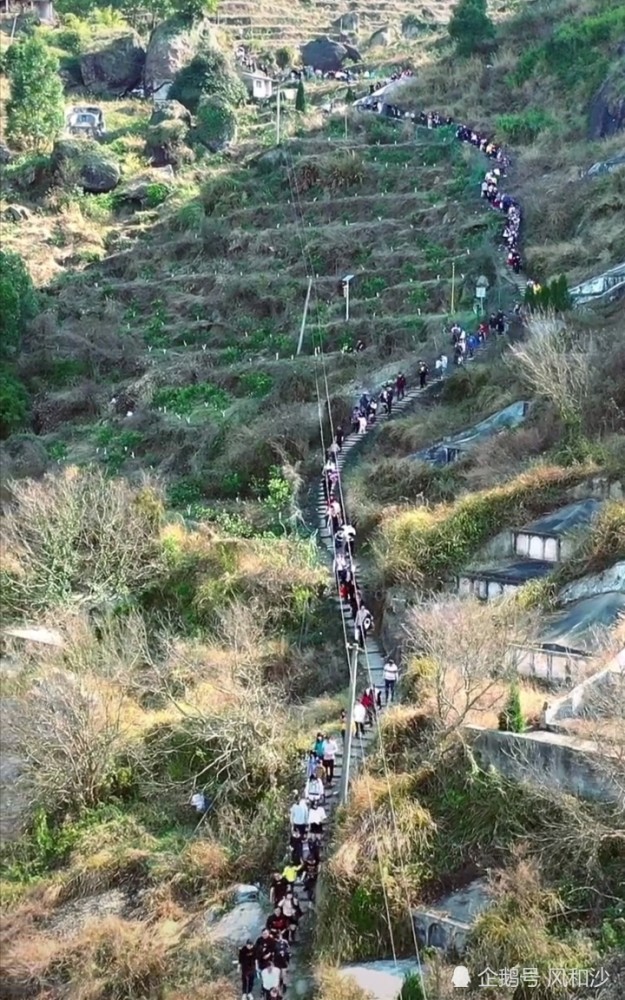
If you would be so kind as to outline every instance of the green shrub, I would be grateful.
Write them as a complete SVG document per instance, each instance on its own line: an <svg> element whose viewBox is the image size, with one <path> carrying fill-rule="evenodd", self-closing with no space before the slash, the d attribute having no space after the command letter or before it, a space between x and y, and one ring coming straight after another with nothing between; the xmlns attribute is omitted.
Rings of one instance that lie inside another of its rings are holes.
<svg viewBox="0 0 625 1000"><path fill-rule="evenodd" d="M145 205L149 208L155 208L162 204L169 196L171 192L171 188L167 185L159 182L155 182L148 185L147 189Z"/></svg>
<svg viewBox="0 0 625 1000"><path fill-rule="evenodd" d="M239 379L239 385L246 394L257 398L261 398L267 395L272 390L273 384L273 377L269 373L261 371L245 372Z"/></svg>
<svg viewBox="0 0 625 1000"><path fill-rule="evenodd" d="M502 115L498 116L496 123L498 130L502 133L506 140L514 144L528 144L534 141L541 132L554 126L555 122L552 116L540 109L529 109L522 112Z"/></svg>
<svg viewBox="0 0 625 1000"><path fill-rule="evenodd" d="M277 49L275 53L275 61L279 68L283 70L294 64L295 58L294 50L288 46L284 46Z"/></svg>
<svg viewBox="0 0 625 1000"><path fill-rule="evenodd" d="M232 71L226 59L220 51L206 48L201 54L195 57L189 65L185 67L176 75L169 94L169 100L178 100L193 113L197 112L200 101L203 97L217 98L233 108L245 102L246 96L244 85Z"/></svg>
<svg viewBox="0 0 625 1000"><path fill-rule="evenodd" d="M455 43L458 54L462 56L468 56L482 49L495 38L494 24L488 15L486 0L459 0L452 12L448 27L449 35Z"/></svg>
<svg viewBox="0 0 625 1000"><path fill-rule="evenodd" d="M31 277L24 263L19 255L13 252L0 250L0 360L12 358L18 352L20 343L27 321L34 316L37 308L37 301Z"/></svg>
<svg viewBox="0 0 625 1000"><path fill-rule="evenodd" d="M582 464L565 468L558 466L538 466L501 486L467 495L452 504L428 509L420 508L394 513L382 521L374 546L377 558L382 566L388 581L402 581L435 587L444 583L450 574L462 567L488 539L504 529L527 521L565 501L567 490L593 476L596 466Z"/></svg>
<svg viewBox="0 0 625 1000"><path fill-rule="evenodd" d="M526 722L522 711L519 688L517 684L513 684L510 689L507 702L499 717L499 723L498 727L500 731L504 731L518 733L524 732L526 728Z"/></svg>
<svg viewBox="0 0 625 1000"><path fill-rule="evenodd" d="M12 372L6 365L0 365L0 437L5 438L25 422L28 410L28 396L24 385Z"/></svg>
<svg viewBox="0 0 625 1000"><path fill-rule="evenodd" d="M164 387L155 391L152 401L153 405L159 407L166 407L169 411L182 416L188 415L201 406L204 405L214 411L222 411L228 407L230 400L228 393L224 390L209 383L198 383L182 387Z"/></svg>
<svg viewBox="0 0 625 1000"><path fill-rule="evenodd" d="M300 79L297 89L295 105L296 111L302 113L306 111L307 104L304 83L302 79Z"/></svg>
<svg viewBox="0 0 625 1000"><path fill-rule="evenodd" d="M237 132L237 120L236 115L231 105L220 99L212 97L201 97L197 110L196 120L197 124L191 135L192 141L197 142L214 152L218 152L231 142L235 140Z"/></svg>
<svg viewBox="0 0 625 1000"><path fill-rule="evenodd" d="M59 75L59 60L38 35L11 46L7 61L7 67L11 88L11 96L7 106L7 137L21 148L37 150L49 146L64 127L64 107L63 88Z"/></svg>

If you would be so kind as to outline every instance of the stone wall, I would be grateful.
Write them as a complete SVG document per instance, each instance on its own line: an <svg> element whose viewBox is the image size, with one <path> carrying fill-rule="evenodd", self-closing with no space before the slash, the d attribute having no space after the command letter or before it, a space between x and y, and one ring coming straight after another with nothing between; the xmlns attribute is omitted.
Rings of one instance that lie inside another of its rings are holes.
<svg viewBox="0 0 625 1000"><path fill-rule="evenodd" d="M592 800L606 802L623 802L623 791L609 776L609 758L597 753L595 745L589 741L547 732L536 732L524 734L501 732L476 726L467 726L466 731L471 737L476 754L483 766L491 766L508 778Z"/></svg>

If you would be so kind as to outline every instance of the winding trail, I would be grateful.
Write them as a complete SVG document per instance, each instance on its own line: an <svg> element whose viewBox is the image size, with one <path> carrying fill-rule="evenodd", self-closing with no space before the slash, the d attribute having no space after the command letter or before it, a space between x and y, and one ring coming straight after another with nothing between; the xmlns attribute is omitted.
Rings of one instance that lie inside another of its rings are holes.
<svg viewBox="0 0 625 1000"><path fill-rule="evenodd" d="M337 458L338 484L338 497L341 501L344 523L351 523L346 509L342 481L342 474L349 456L354 454L379 424L409 410L442 376L431 378L425 387L407 387L404 399L394 401L391 414L379 413L375 425L368 424L365 433L351 433L345 436L342 448ZM333 574L334 539L326 518L327 504L322 477L316 493L316 527L336 588L333 599L338 613L341 617L346 642L352 638L354 628L350 603L340 597L337 577ZM373 633L366 638L365 648L358 660L365 659L366 666L362 675L363 681L357 688L357 695L362 686L373 686L378 690L383 689L383 670L385 655L379 639ZM344 747L339 745L336 756L334 788L326 791L325 806L327 816L321 850L322 864L327 849L328 835L338 803L338 794L344 767ZM301 953L300 932L294 945L288 972L289 996L305 993L310 983L310 973L306 971L304 957ZM377 731L378 712L374 724L366 729L364 737L354 738L350 763L355 770L360 768L375 739ZM296 883L295 893L301 904L305 922L314 910L307 902L303 885ZM526 283L521 275L509 273L516 290L520 292ZM476 356L488 348L491 337L477 347ZM352 559L353 577L357 584L358 562ZM504 170L510 161L503 155ZM458 140L474 143L457 135ZM305 934L310 941L310 928ZM333 415L327 412L331 424ZM485 157L492 164L493 157ZM521 208L513 198L512 203Z"/></svg>

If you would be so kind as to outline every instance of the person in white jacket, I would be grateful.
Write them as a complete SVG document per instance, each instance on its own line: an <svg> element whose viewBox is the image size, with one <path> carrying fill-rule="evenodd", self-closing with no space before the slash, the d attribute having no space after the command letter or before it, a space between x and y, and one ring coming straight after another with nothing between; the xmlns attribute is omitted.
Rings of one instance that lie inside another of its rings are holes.
<svg viewBox="0 0 625 1000"><path fill-rule="evenodd" d="M383 676L385 688L385 704L389 704L389 700L393 702L395 686L398 678L398 666L390 656L385 663L383 669Z"/></svg>
<svg viewBox="0 0 625 1000"><path fill-rule="evenodd" d="M353 713L353 718L356 728L356 735L364 737L365 733L366 711L365 707L360 701L355 703Z"/></svg>
<svg viewBox="0 0 625 1000"><path fill-rule="evenodd" d="M293 803L290 812L290 821L293 829L298 830L303 837L306 834L309 822L309 812L306 799L303 795L297 802Z"/></svg>

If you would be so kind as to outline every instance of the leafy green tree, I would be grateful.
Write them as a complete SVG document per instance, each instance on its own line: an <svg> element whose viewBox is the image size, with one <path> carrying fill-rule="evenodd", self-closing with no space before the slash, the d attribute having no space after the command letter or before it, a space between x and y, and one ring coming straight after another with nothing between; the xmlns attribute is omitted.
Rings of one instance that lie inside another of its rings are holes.
<svg viewBox="0 0 625 1000"><path fill-rule="evenodd" d="M8 251L0 251L0 361L10 360L17 353L26 322L36 314L36 296L30 275L19 255Z"/></svg>
<svg viewBox="0 0 625 1000"><path fill-rule="evenodd" d="M303 80L300 79L297 90L295 105L296 111L301 112L305 112L307 104L306 97Z"/></svg>
<svg viewBox="0 0 625 1000"><path fill-rule="evenodd" d="M233 107L242 104L246 97L246 91L241 81L233 72L223 54L215 49L207 48L176 75L169 93L170 100L177 100L195 114L202 97L214 97Z"/></svg>
<svg viewBox="0 0 625 1000"><path fill-rule="evenodd" d="M4 364L0 364L0 438L5 438L24 423L28 410L28 395L23 384L12 371L10 367Z"/></svg>
<svg viewBox="0 0 625 1000"><path fill-rule="evenodd" d="M7 106L7 137L21 147L37 150L49 146L63 128L64 120L63 86L59 74L59 60L46 45L42 38L37 35L11 48L7 64L7 69L10 82L11 96Z"/></svg>
<svg viewBox="0 0 625 1000"><path fill-rule="evenodd" d="M487 43L493 40L495 36L495 30L494 25L487 12L486 0L460 0L453 9L448 28L450 36L455 43L459 55L468 56L478 51Z"/></svg>
<svg viewBox="0 0 625 1000"><path fill-rule="evenodd" d="M294 54L292 49L286 45L277 49L275 53L275 61L278 67L283 70L292 65L294 61Z"/></svg>

